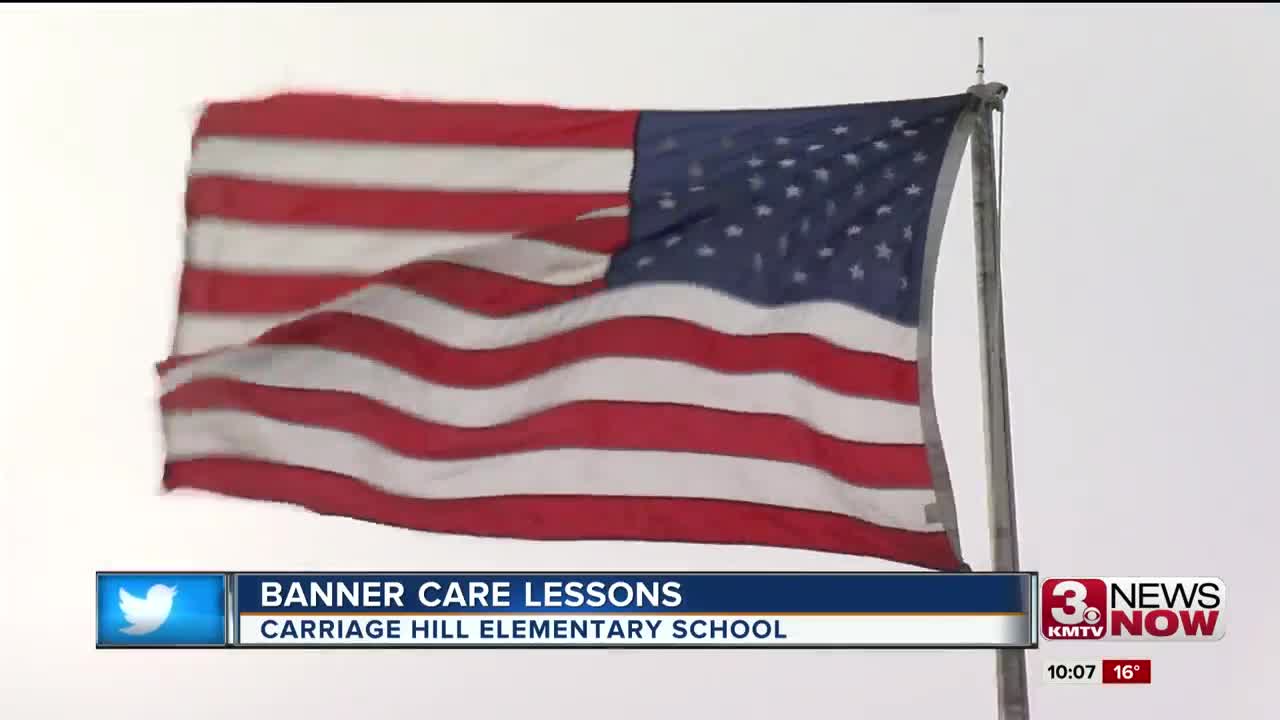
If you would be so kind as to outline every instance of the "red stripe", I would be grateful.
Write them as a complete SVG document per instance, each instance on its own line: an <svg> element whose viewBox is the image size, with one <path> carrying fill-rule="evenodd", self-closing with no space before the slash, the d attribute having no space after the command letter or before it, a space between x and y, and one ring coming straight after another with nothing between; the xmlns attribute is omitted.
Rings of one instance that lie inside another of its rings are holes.
<svg viewBox="0 0 1280 720"><path fill-rule="evenodd" d="M398 286L484 315L503 316L532 310L597 292L605 287L603 279L572 286L546 285L484 270L440 262L422 262L399 267L377 276L265 274L215 270L185 266L182 275L179 305L180 312L241 313L289 313L307 310L374 283Z"/></svg>
<svg viewBox="0 0 1280 720"><path fill-rule="evenodd" d="M167 488L193 488L250 499L292 503L316 512L432 532L478 536L544 540L630 540L752 545L805 549L878 558L949 572L962 569L944 533L920 533L886 528L836 514L718 500L592 496L514 496L452 500L409 499L383 492L344 476L307 469L231 459L207 459L167 464L164 483Z"/></svg>
<svg viewBox="0 0 1280 720"><path fill-rule="evenodd" d="M283 94L262 99L209 104L199 122L195 137L219 135L412 143L468 144L535 147L582 147L627 148L632 146L638 114L634 111L577 110L541 105L397 100L388 98L331 94Z"/></svg>
<svg viewBox="0 0 1280 720"><path fill-rule="evenodd" d="M624 216L592 218L541 228L522 234L521 237L603 254L612 254L625 246L629 238L629 218Z"/></svg>
<svg viewBox="0 0 1280 720"><path fill-rule="evenodd" d="M807 335L785 334L746 337L724 334L675 319L642 317L611 319L517 346L482 350L460 349L427 339L406 330L366 316L324 311L270 329L251 343L255 345L308 346L344 351L372 359L433 382L462 387L489 387L516 382L577 362L603 357L640 357L683 362L722 373L735 374L775 372L791 374L839 393L916 404L918 400L918 375L915 363L880 355L847 350Z"/></svg>
<svg viewBox="0 0 1280 720"><path fill-rule="evenodd" d="M188 219L210 216L266 223L442 230L446 231L530 233L539 229L574 222L577 217L590 211L626 205L627 193L458 192L305 186L264 181L215 177L195 177L189 181L186 198Z"/></svg>
<svg viewBox="0 0 1280 720"><path fill-rule="evenodd" d="M881 488L932 488L932 481L925 448L918 445L888 445L849 442L823 434L793 419L781 416L745 413L665 403L633 403L594 401L569 403L501 425L483 428L464 428L423 420L359 395L339 392L270 387L222 379L203 379L180 387L161 398L163 411L240 410L293 423L334 429L365 437L404 456L445 460L490 457L501 454L564 448L685 452L774 460L818 468L853 485Z"/></svg>

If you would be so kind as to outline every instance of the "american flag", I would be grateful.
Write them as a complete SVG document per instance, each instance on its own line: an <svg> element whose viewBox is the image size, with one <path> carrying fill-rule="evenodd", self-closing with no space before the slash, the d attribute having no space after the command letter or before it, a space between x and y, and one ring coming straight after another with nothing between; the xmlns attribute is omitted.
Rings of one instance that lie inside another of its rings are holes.
<svg viewBox="0 0 1280 720"><path fill-rule="evenodd" d="M971 117L970 95L809 108L705 111L616 111L510 104L435 102L323 94L287 94L207 106L195 132L186 197L186 246L174 355L160 365L167 486L296 504L320 512L436 532L534 539L608 539L766 545L870 556L936 569L960 567L951 493L930 392L929 319L936 251Z"/></svg>

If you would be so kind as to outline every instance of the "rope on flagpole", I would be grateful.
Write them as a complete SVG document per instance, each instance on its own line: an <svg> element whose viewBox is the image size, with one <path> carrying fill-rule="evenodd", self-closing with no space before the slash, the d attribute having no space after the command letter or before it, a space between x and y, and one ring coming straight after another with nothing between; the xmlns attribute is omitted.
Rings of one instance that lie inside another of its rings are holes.
<svg viewBox="0 0 1280 720"><path fill-rule="evenodd" d="M1005 156L1004 133L1006 118L1006 110L1002 103L997 109L999 114L998 157L998 162L996 182L997 186L997 201L996 206L997 224L1002 225L1004 174L1004 162Z"/></svg>

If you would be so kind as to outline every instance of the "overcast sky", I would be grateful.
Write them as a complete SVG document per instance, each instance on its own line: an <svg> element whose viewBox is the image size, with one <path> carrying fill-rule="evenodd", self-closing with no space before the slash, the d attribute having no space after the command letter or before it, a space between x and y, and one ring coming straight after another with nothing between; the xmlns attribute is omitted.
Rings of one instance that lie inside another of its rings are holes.
<svg viewBox="0 0 1280 720"><path fill-rule="evenodd" d="M95 718L352 717L736 718L991 718L994 662L991 652L452 651L106 652L93 650L93 571L100 569L660 570L665 569L869 570L890 564L797 551L609 543L550 544L433 536L244 501L159 495L160 453L153 363L166 355L173 321L184 175L192 126L201 101L295 88L632 108L702 108L839 103L950 94L972 83L976 35L986 35L988 79L1008 83L1004 278L1014 447L1024 567L1049 575L1217 575L1227 582L1226 638L1217 644L1082 646L1052 642L1029 656L1035 720L1165 713L1164 717L1260 718L1273 714L1264 687L1280 668L1280 621L1275 620L1276 431L1280 237L1273 222L1280 154L1280 13L1275 6L1144 8L747 6L475 7L4 10L0 18L0 292L4 310L0 542L0 715L15 718ZM970 184L966 165L952 203L940 261L935 312L937 397L958 500L964 552L977 569L988 568ZM1051 687L1039 683L1045 657L1153 657L1154 684L1147 688Z"/></svg>

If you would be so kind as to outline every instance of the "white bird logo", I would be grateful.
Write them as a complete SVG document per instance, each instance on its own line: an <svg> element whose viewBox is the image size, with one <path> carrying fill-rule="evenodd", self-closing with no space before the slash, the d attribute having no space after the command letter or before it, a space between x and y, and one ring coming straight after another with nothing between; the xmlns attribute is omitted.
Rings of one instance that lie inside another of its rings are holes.
<svg viewBox="0 0 1280 720"><path fill-rule="evenodd" d="M150 587L144 599L137 598L122 588L119 591L119 606L129 627L121 628L120 632L131 635L145 635L155 631L166 621L172 609L173 599L177 593L177 587L155 584Z"/></svg>

